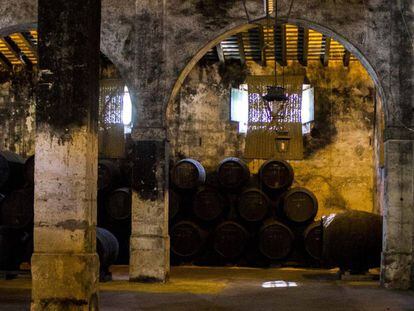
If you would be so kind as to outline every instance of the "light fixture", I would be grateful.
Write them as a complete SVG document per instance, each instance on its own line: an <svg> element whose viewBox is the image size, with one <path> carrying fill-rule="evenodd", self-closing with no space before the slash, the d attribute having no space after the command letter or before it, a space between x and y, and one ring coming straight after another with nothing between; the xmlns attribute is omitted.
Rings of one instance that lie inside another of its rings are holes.
<svg viewBox="0 0 414 311"><path fill-rule="evenodd" d="M268 282L264 282L262 285L263 288L283 288L292 287L296 287L299 285L295 282L277 281L270 281Z"/></svg>
<svg viewBox="0 0 414 311"><path fill-rule="evenodd" d="M285 153L289 152L290 146L290 141L291 139L288 131L279 131L277 132L276 141L276 147L278 152L281 153Z"/></svg>

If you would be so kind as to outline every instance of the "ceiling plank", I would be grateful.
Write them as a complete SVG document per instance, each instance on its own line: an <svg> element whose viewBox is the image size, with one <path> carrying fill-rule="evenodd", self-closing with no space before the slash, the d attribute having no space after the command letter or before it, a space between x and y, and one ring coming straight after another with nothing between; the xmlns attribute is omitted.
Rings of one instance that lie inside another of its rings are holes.
<svg viewBox="0 0 414 311"><path fill-rule="evenodd" d="M20 49L17 45L10 37L7 36L1 39L0 39L6 46L13 55L19 60L20 60L23 65L30 69L34 66L33 65L32 63L24 53L22 53Z"/></svg>
<svg viewBox="0 0 414 311"><path fill-rule="evenodd" d="M343 63L345 67L349 67L351 55L351 53L347 50L346 49L343 57Z"/></svg>
<svg viewBox="0 0 414 311"><path fill-rule="evenodd" d="M24 34L22 33L18 33L16 34L24 44L33 54L36 58L38 58L37 49L33 42Z"/></svg>
<svg viewBox="0 0 414 311"><path fill-rule="evenodd" d="M281 38L281 60L280 64L283 66L287 66L287 45L286 24L282 25L280 27L281 34L280 32Z"/></svg>
<svg viewBox="0 0 414 311"><path fill-rule="evenodd" d="M241 64L244 65L246 62L245 49L243 39L243 35L242 33L238 33L237 35L238 47L239 47L240 59Z"/></svg>
<svg viewBox="0 0 414 311"><path fill-rule="evenodd" d="M263 26L259 26L259 45L261 53L261 64L262 66L266 66L267 62L266 55L266 48L264 35L264 31Z"/></svg>
<svg viewBox="0 0 414 311"><path fill-rule="evenodd" d="M3 53L0 52L0 65L1 65L7 70L12 70L13 67L12 64Z"/></svg>
<svg viewBox="0 0 414 311"><path fill-rule="evenodd" d="M298 41L298 51L301 49L301 53L298 52L299 60L299 61L303 66L307 66L308 64L309 44L309 29L306 27L301 27L299 28ZM303 38L300 41L299 38Z"/></svg>
<svg viewBox="0 0 414 311"><path fill-rule="evenodd" d="M223 48L220 42L217 46L216 44L216 50L219 61L224 64L225 62L225 58Z"/></svg>
<svg viewBox="0 0 414 311"><path fill-rule="evenodd" d="M331 38L329 37L324 37L325 39L325 45L324 52L322 56L322 62L323 66L327 67L329 64L330 53L331 43Z"/></svg>

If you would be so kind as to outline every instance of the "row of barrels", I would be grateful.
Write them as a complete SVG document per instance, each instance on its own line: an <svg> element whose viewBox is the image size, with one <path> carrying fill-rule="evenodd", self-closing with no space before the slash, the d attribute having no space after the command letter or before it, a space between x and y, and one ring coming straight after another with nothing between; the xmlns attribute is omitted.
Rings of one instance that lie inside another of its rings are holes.
<svg viewBox="0 0 414 311"><path fill-rule="evenodd" d="M318 209L317 199L311 191L300 187L290 188L294 179L294 170L286 161L270 160L262 165L257 175L251 175L247 165L239 158L229 158L222 161L214 172L206 172L200 163L193 159L184 159L175 164L170 173L171 184L169 205L170 209L170 232L172 257L175 263L218 264L240 264L250 266L260 266L272 264L331 265L347 266L339 260L353 254L359 254L359 250L364 249L373 254L373 258L379 258L378 253L369 245L362 248L352 242L344 240L347 235L355 240L354 235L365 232L370 226L378 229L378 217L371 218L372 214L348 214L334 217L352 222L352 218L368 219L368 225L342 229L343 237L339 239L347 245L335 250L333 248L340 245L331 238L332 234L340 225L340 221L314 222ZM381 233L371 240L364 240L371 232L379 233L382 229L369 231L359 240L372 245L380 245ZM355 268L367 266L364 259L359 258L352 265L350 260L344 261ZM369 260L371 266L375 260Z"/></svg>
<svg viewBox="0 0 414 311"><path fill-rule="evenodd" d="M33 155L26 160L14 153L9 151L0 151L0 270L5 271L18 270L21 263L30 261L33 250L34 199L34 171L35 159ZM117 260L119 251L119 245L117 237L112 233L104 228L97 228L97 252L100 258L101 270L101 278L108 274L108 267ZM109 196L109 204L105 204L108 210L119 209L112 206L119 206L119 195L116 194L121 192L121 198L130 197L130 191L115 191L115 194ZM97 184L103 183L100 179Z"/></svg>

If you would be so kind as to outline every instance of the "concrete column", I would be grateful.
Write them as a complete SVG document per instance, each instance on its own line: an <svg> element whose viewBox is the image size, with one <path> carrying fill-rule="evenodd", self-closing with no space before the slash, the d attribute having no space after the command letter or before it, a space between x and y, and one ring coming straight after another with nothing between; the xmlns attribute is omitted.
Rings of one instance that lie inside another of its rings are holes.
<svg viewBox="0 0 414 311"><path fill-rule="evenodd" d="M100 0L39 0L38 12L39 16L39 82L36 117L35 216L34 236L35 252L32 258L32 310L98 310L98 298L99 261L96 251L97 129L99 82Z"/></svg>
<svg viewBox="0 0 414 311"><path fill-rule="evenodd" d="M169 254L170 249L168 230L168 144L165 139L165 130L160 128L138 128L135 133L133 180L132 228L130 248L131 253L130 262L130 281L153 282L163 282L168 279L170 260Z"/></svg>
<svg viewBox="0 0 414 311"><path fill-rule="evenodd" d="M396 140L389 140L385 142L385 174L384 231L381 280L384 286L390 288L407 289L414 286L414 184L414 140Z"/></svg>

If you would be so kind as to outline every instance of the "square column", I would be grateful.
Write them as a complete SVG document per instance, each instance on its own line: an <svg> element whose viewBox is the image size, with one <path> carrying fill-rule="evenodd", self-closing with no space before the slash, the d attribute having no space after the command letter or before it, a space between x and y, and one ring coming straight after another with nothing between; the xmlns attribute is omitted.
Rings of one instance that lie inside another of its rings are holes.
<svg viewBox="0 0 414 311"><path fill-rule="evenodd" d="M99 259L96 253L96 217L97 165L98 152L97 133L99 83L100 0L75 0L71 1L59 0L39 0L38 8L39 52L39 80L36 111L35 196L34 243L34 254L32 258L32 310L98 310Z"/></svg>
<svg viewBox="0 0 414 311"><path fill-rule="evenodd" d="M170 248L168 231L168 143L163 139L165 130L161 129L140 128L137 132L146 133L140 135L135 143L134 152L133 185L132 210L132 230L130 248L130 281L149 282L165 282L169 276L170 255L169 257ZM154 141L154 137L158 139Z"/></svg>
<svg viewBox="0 0 414 311"><path fill-rule="evenodd" d="M388 288L407 289L414 286L414 141L410 140L389 140L385 142L385 188L384 195L385 199L384 206L383 243L381 281L384 286Z"/></svg>

